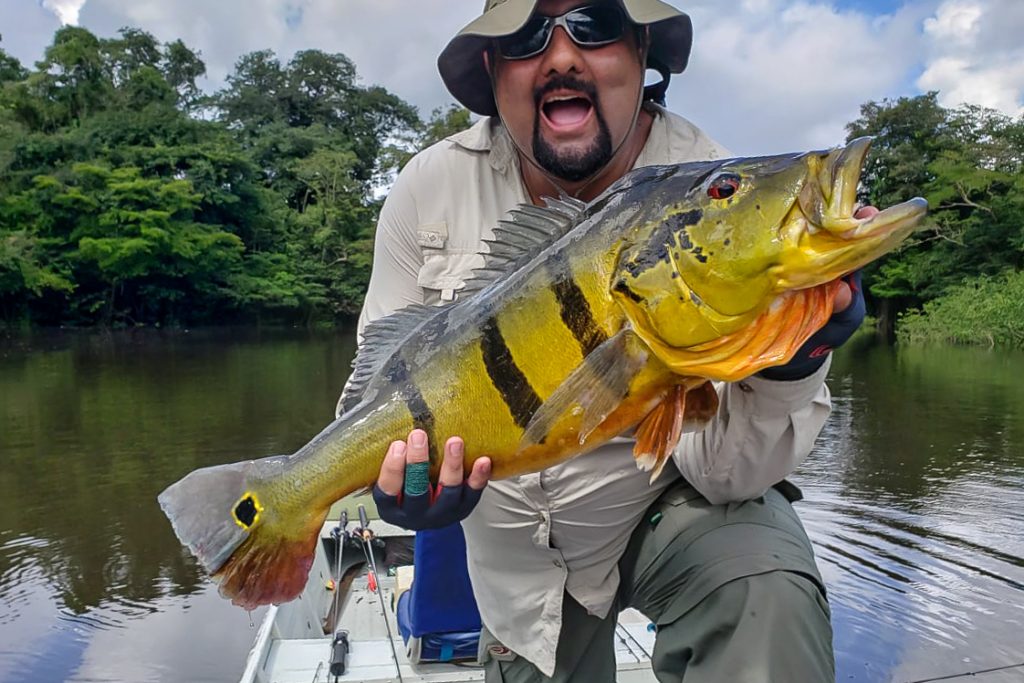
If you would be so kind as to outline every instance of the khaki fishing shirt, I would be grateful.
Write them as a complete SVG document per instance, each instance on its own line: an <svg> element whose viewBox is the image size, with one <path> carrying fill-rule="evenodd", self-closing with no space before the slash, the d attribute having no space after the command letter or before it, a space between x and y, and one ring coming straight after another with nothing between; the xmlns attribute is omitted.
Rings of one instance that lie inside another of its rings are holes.
<svg viewBox="0 0 1024 683"><path fill-rule="evenodd" d="M531 475L490 482L475 510L463 524L467 539L469 571L483 622L496 638L549 676L553 674L564 590L595 615L606 616L619 586L617 563L645 510L678 475L670 466L653 486L634 463L631 440L619 438L587 455ZM359 326L411 304L442 304L453 301L471 270L481 264L482 243L506 211L529 200L512 143L497 119L485 119L417 155L399 175L382 209L377 230L372 275ZM755 377L718 387L722 409L705 431L684 435L674 457L678 471L713 503L755 498L788 475L804 460L830 411L830 397L824 382L827 367L801 381L777 382ZM726 157L726 151L686 120L658 107L650 134L636 166Z"/></svg>

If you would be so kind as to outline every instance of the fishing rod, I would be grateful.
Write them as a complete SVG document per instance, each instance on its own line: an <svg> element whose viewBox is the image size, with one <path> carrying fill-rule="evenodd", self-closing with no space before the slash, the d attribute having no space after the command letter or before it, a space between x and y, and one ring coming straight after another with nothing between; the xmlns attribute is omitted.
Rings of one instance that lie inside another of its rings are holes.
<svg viewBox="0 0 1024 683"><path fill-rule="evenodd" d="M388 639L395 664L399 683L404 683L401 671L399 659L396 651L381 587L372 548L370 543L373 537L373 533L369 528L369 523L364 507L361 503L358 507L358 514L361 527L359 531L370 572L370 579L373 584L372 588L376 591L379 601L387 633Z"/></svg>
<svg viewBox="0 0 1024 683"><path fill-rule="evenodd" d="M931 683L941 681L952 680L957 678L972 677L988 673L1003 671L1018 668L1024 668L1024 661L1020 663L958 673L923 679L916 679L907 683Z"/></svg>
<svg viewBox="0 0 1024 683"><path fill-rule="evenodd" d="M339 608L342 576L341 571L344 546L347 537L348 513L346 508L341 514L338 525L330 532L337 544L337 551L334 576L335 585L334 590L334 603L333 607L335 632L332 641L330 662L329 667L330 675L334 676L337 683L338 678L346 672L349 648L348 631L337 627L340 621L340 612Z"/></svg>

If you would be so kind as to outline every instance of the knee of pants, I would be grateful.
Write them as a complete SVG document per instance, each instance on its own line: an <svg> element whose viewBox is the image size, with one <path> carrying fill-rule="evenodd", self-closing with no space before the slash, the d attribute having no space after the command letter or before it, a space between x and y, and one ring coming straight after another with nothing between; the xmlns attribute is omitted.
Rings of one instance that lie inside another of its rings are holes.
<svg viewBox="0 0 1024 683"><path fill-rule="evenodd" d="M834 661L831 642L832 636L828 604L816 580L796 572L779 570L733 580L711 592L702 601L670 623L659 625L652 666L661 681L683 680L687 682L724 681L768 683L774 681L805 681L809 683L834 680Z"/></svg>
<svg viewBox="0 0 1024 683"><path fill-rule="evenodd" d="M620 596L624 602L637 608L658 624L670 622L725 584L742 578L778 571L789 571L805 575L820 585L820 579L809 540L787 500L775 492L770 492L761 499L733 505L712 505L702 498L665 503L656 509L658 524L638 527L620 564L621 588Z"/></svg>

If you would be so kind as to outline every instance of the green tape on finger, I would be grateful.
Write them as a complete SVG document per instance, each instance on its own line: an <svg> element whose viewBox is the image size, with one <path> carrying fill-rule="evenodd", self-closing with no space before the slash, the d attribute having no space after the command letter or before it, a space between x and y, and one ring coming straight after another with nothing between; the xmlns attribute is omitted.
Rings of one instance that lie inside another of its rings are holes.
<svg viewBox="0 0 1024 683"><path fill-rule="evenodd" d="M429 462L408 463L405 469L404 492L406 496L417 496L422 495L428 491L429 487Z"/></svg>

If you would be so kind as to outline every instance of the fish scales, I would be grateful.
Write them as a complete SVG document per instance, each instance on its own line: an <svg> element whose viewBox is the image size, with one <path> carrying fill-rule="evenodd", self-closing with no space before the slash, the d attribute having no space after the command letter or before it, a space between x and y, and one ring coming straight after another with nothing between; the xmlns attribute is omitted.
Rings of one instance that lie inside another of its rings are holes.
<svg viewBox="0 0 1024 683"><path fill-rule="evenodd" d="M856 185L869 143L861 139L837 150L644 168L627 175L588 206L571 199L551 200L547 208L521 206L495 228L483 266L455 304L440 308L414 307L369 325L343 405L344 413L295 454L199 469L168 488L158 498L179 537L219 582L221 593L247 608L289 600L302 591L316 539L330 505L338 498L373 485L388 443L419 427L429 435L432 479L436 481L444 439L456 434L465 440L466 461L489 455L496 479L539 470L588 451L627 430L635 429L637 466L656 477L674 450L683 428L699 429L716 415L717 395L709 380L731 381L787 361L801 344L829 319L838 278L899 245L925 213L923 200L911 200L868 219L853 219Z"/></svg>

